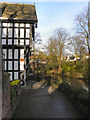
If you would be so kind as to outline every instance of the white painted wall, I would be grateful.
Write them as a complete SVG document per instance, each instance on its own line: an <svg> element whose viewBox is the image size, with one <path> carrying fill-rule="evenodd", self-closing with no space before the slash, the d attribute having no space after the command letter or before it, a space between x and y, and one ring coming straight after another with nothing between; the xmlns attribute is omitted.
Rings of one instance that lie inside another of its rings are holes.
<svg viewBox="0 0 90 120"><path fill-rule="evenodd" d="M4 58L7 59L7 49L3 49Z"/></svg>
<svg viewBox="0 0 90 120"><path fill-rule="evenodd" d="M18 72L14 72L14 79L17 80L18 78Z"/></svg>
<svg viewBox="0 0 90 120"><path fill-rule="evenodd" d="M2 39L2 45L5 45L6 43L6 39Z"/></svg>
<svg viewBox="0 0 90 120"><path fill-rule="evenodd" d="M14 37L18 38L18 28L15 28L14 31Z"/></svg>
<svg viewBox="0 0 90 120"><path fill-rule="evenodd" d="M6 37L7 31L7 29L6 28L2 28L2 37Z"/></svg>
<svg viewBox="0 0 90 120"><path fill-rule="evenodd" d="M10 81L12 81L12 72L8 72L10 73Z"/></svg>
<svg viewBox="0 0 90 120"><path fill-rule="evenodd" d="M30 29L26 29L26 38L27 38L29 39L26 39L25 44L26 45L30 45ZM20 30L20 38L24 38L24 27L23 29L24 25L25 24L21 23L20 26L21 27ZM2 37L6 37L7 33L7 29L6 28L3 28L2 31ZM18 49L15 49L14 52L14 59L18 59L18 51L19 53ZM19 32L18 28L15 28L14 31L14 37L17 38L18 38L18 32ZM20 59L23 58L24 59L24 49L21 49L20 52ZM12 61L8 61L8 69L11 70L12 70L13 65L12 67ZM14 70L18 70L18 61L14 61ZM23 71L24 71L24 61L22 63L20 60L20 70ZM14 25L11 23L3 23L3 26L5 27L9 27ZM8 31L8 37L12 37L12 28L9 28ZM3 49L3 52L5 56L4 56L6 60L7 58L7 49ZM10 48L8 54L9 55L9 59L12 59L12 51ZM14 79L18 79L18 72L14 72ZM12 39L8 39L8 45L12 45ZM18 45L18 39L14 39L14 45ZM24 39L20 39L20 45L24 45ZM3 39L2 41L2 45L5 45L6 43L6 39ZM12 80L12 76L12 72L8 72L11 74L10 76L10 80ZM20 25L18 24L19 23L15 23L14 26L17 27ZM5 62L5 71L7 67L6 61ZM30 27L30 24L26 24L26 27Z"/></svg>
<svg viewBox="0 0 90 120"><path fill-rule="evenodd" d="M12 61L8 61L8 70L12 70Z"/></svg>
<svg viewBox="0 0 90 120"><path fill-rule="evenodd" d="M24 59L24 49L20 49L20 59L23 58ZM22 63L20 60L20 70L24 70L24 61Z"/></svg>
<svg viewBox="0 0 90 120"><path fill-rule="evenodd" d="M8 59L12 59L13 55L12 57L12 49L8 49Z"/></svg>
<svg viewBox="0 0 90 120"><path fill-rule="evenodd" d="M14 59L18 59L18 55L19 51L18 49L14 49Z"/></svg>

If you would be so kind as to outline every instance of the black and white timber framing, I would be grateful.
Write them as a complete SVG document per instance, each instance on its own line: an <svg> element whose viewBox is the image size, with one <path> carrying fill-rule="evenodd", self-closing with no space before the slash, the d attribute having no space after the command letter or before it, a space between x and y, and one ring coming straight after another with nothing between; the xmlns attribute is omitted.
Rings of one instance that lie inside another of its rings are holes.
<svg viewBox="0 0 90 120"><path fill-rule="evenodd" d="M25 74L24 75L24 79L26 79L27 73L27 65L29 64L30 54L31 56L32 45L35 38L34 39L35 33L35 27L37 26L36 23L37 25L37 20L23 19L13 19L9 18L7 19L1 18L1 23L2 39L2 47L3 55L3 59L5 63L5 71L9 72L10 74L10 81L17 80L17 79L21 79L21 73ZM24 59L24 61L21 61L19 60Z"/></svg>

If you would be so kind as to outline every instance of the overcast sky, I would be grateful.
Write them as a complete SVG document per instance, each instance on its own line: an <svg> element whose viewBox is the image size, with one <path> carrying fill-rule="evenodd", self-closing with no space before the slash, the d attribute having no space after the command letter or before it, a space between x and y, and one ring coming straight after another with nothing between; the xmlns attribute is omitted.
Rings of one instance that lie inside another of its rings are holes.
<svg viewBox="0 0 90 120"><path fill-rule="evenodd" d="M38 27L36 31L40 32L42 40L43 40L43 44L46 44L48 39L53 33L53 31L59 27L63 27L67 29L69 33L73 34L73 30L72 29L74 25L74 20L75 16L81 12L86 8L84 7L88 7L88 1L90 0L72 0L73 1L75 2L70 2L71 0L63 0L64 2L55 2L55 0L50 0L48 0L48 3L47 0L42 0L42 1L46 1L46 2L40 2L41 0L33 0L32 4L33 2L34 4L34 1L39 1L39 2L35 2L38 21ZM6 2L19 3L30 3L28 4L32 3L30 1L32 0L1 0L1 2L5 2L8 1ZM56 0L57 1L63 1L61 0ZM81 1L82 1L84 2L79 2ZM66 2L64 1L68 1ZM77 2L75 1L79 1Z"/></svg>

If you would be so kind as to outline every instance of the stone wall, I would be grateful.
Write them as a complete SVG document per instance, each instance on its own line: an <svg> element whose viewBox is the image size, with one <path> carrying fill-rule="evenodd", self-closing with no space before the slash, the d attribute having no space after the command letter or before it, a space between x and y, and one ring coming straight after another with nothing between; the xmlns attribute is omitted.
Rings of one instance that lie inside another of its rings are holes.
<svg viewBox="0 0 90 120"><path fill-rule="evenodd" d="M11 86L11 116L13 116L13 114L16 108L20 101L20 95L22 90L20 84L13 86Z"/></svg>
<svg viewBox="0 0 90 120"><path fill-rule="evenodd" d="M22 90L20 85L18 85L10 87L9 74L5 72L3 72L2 81L2 118L12 118L14 112L18 104L19 104L21 91Z"/></svg>
<svg viewBox="0 0 90 120"><path fill-rule="evenodd" d="M1 48L0 50L0 120L2 117L2 65L1 52Z"/></svg>
<svg viewBox="0 0 90 120"><path fill-rule="evenodd" d="M0 29L0 120L2 117L2 45L1 42L2 44L1 33L1 27ZM1 26L1 19L0 21L0 28ZM0 15L2 11L0 9Z"/></svg>
<svg viewBox="0 0 90 120"><path fill-rule="evenodd" d="M10 88L9 75L8 73L3 72L2 81L2 118L10 118L11 116L11 107L10 94Z"/></svg>
<svg viewBox="0 0 90 120"><path fill-rule="evenodd" d="M88 93L84 90L79 91L79 90L74 89L74 87L72 87L67 83L61 83L59 86L58 90L62 91L69 99L76 109L79 111L83 118L87 118L88 116Z"/></svg>

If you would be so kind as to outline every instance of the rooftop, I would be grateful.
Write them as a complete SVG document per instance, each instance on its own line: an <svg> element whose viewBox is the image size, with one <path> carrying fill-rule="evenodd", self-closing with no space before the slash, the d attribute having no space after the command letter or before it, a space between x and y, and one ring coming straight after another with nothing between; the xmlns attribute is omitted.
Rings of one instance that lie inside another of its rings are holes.
<svg viewBox="0 0 90 120"><path fill-rule="evenodd" d="M34 4L28 4L14 3L0 2L0 8L1 14L0 12L0 17L4 18L13 19L17 19L32 20L37 20L36 9Z"/></svg>

